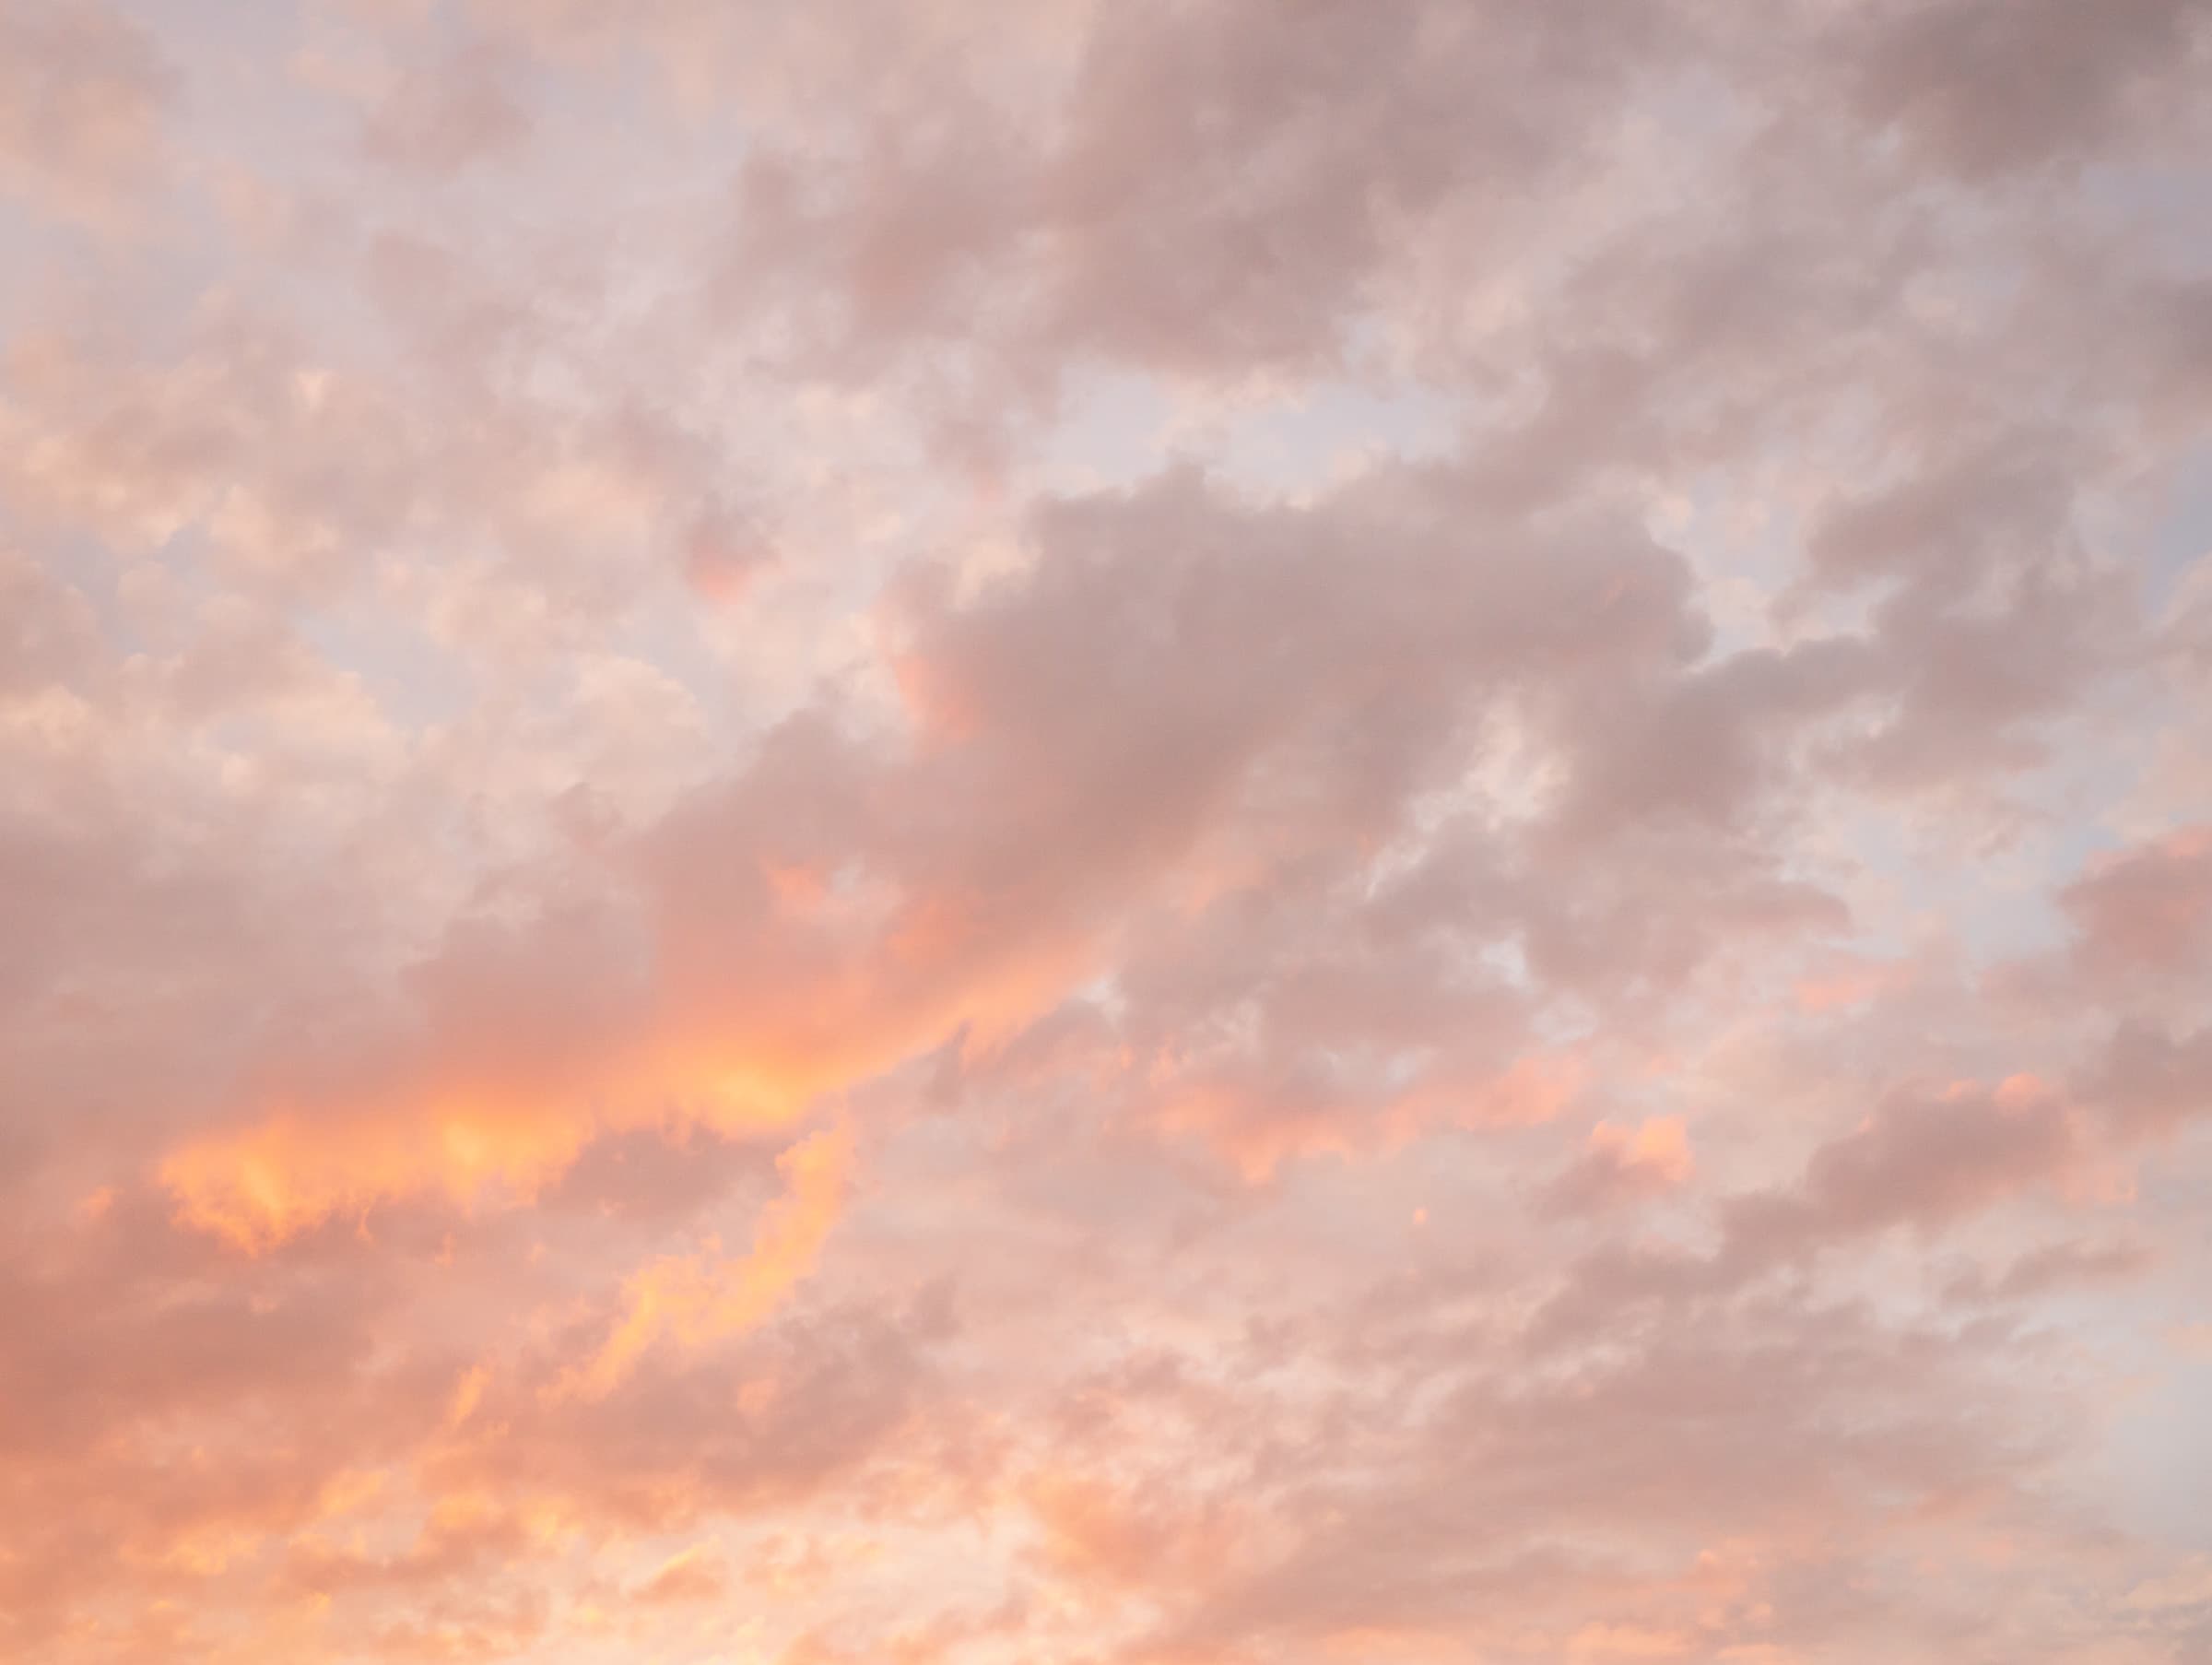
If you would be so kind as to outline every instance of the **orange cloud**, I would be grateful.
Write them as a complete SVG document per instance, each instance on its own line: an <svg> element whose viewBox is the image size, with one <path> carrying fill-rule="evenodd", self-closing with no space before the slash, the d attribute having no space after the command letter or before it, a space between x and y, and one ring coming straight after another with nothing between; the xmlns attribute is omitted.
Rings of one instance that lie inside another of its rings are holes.
<svg viewBox="0 0 2212 1665"><path fill-rule="evenodd" d="M464 1207L493 1199L524 1204L571 1165L590 1141L611 1131L696 1126L739 1137L791 1127L821 1095L873 1078L966 1023L971 1045L987 1045L1054 999L1087 966L1085 944L1054 940L1013 953L965 954L970 939L943 923L954 915L924 914L933 923L927 943L900 935L882 975L873 966L766 990L762 1010L729 1018L701 998L696 1015L675 1013L660 1040L579 1051L563 1075L524 1065L460 1091L437 1082L377 1100L282 1109L249 1128L194 1140L162 1158L159 1171L183 1223L255 1253L333 1218L356 1216L383 1202L428 1193Z"/></svg>
<svg viewBox="0 0 2212 1665"><path fill-rule="evenodd" d="M564 1380L562 1390L597 1399L613 1390L653 1342L665 1336L692 1351L752 1328L773 1311L788 1291L809 1271L835 1221L847 1183L852 1155L852 1133L841 1128L818 1132L785 1151L777 1163L789 1188L763 1214L748 1254L732 1258L712 1254L658 1260L630 1279L625 1288L626 1312L590 1363Z"/></svg>
<svg viewBox="0 0 2212 1665"><path fill-rule="evenodd" d="M1554 1180L1549 1195L1565 1207L1589 1209L1638 1200L1684 1186L1693 1175L1694 1165L1688 1131L1680 1116L1651 1117L1632 1130L1606 1121L1592 1130L1583 1154Z"/></svg>

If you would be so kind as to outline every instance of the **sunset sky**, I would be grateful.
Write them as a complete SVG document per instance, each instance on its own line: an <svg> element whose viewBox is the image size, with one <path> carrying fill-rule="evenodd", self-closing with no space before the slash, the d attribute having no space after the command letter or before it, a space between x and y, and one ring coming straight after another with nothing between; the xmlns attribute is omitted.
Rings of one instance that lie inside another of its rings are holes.
<svg viewBox="0 0 2212 1665"><path fill-rule="evenodd" d="M0 1662L17 1665L2199 1665L2212 1659L2212 3L2163 0L0 0Z"/></svg>

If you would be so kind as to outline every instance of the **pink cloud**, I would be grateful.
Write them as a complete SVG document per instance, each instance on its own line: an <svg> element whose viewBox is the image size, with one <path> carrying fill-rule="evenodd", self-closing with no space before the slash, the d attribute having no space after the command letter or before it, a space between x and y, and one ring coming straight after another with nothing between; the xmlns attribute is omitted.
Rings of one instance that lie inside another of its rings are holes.
<svg viewBox="0 0 2212 1665"><path fill-rule="evenodd" d="M1563 1206L1572 1209L1603 1208L1662 1194L1688 1181L1695 1167L1684 1122L1675 1116L1648 1120L1632 1130L1606 1122L1593 1129L1583 1154L1554 1179L1551 1193Z"/></svg>

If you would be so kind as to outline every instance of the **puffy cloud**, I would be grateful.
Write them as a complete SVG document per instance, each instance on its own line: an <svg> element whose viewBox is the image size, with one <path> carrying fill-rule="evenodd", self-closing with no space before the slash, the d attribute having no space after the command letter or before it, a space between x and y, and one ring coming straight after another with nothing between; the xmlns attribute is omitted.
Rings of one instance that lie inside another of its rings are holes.
<svg viewBox="0 0 2212 1665"><path fill-rule="evenodd" d="M2080 932L2077 951L2089 976L2126 975L2132 973L2173 975L2202 969L2212 951L2212 829L2194 827L2177 830L2149 845L2101 862L2063 892L2060 901Z"/></svg>

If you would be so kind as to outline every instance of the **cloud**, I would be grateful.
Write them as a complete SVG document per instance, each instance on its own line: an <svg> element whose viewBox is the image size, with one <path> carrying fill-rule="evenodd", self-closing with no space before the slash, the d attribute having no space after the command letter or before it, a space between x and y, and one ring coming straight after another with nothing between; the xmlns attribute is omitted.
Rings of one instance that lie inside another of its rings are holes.
<svg viewBox="0 0 2212 1665"><path fill-rule="evenodd" d="M103 5L76 6L26 0L0 19L0 188L71 218L99 222L119 217L160 171L163 136L176 80L156 39L128 18Z"/></svg>
<svg viewBox="0 0 2212 1665"><path fill-rule="evenodd" d="M632 1276L624 1289L627 1311L579 1378L580 1391L604 1397L629 1372L641 1353L665 1333L687 1348L698 1348L753 1328L769 1316L789 1287L807 1272L836 1216L850 1155L849 1134L818 1133L787 1150L777 1162L791 1188L764 1212L749 1254L727 1263L701 1258L656 1261Z"/></svg>
<svg viewBox="0 0 2212 1665"><path fill-rule="evenodd" d="M2205 47L2200 18L2177 0L2138 0L2088 26L2078 13L2061 4L2039 0L2001 19L1952 0L1938 5L1879 6L1855 23L1864 39L1853 58L1855 101L1870 117L1899 125L1937 165L1971 179L2030 169L2064 159L2077 163L2117 129L2163 114L2159 96L2167 87L2160 72Z"/></svg>
<svg viewBox="0 0 2212 1665"><path fill-rule="evenodd" d="M1312 1665L1332 1659L2070 1660L2195 1657L2203 1429L2189 1397L2212 1062L2203 455L2210 35L2181 0L1720 6L1287 0L597 6L493 0L126 8L0 0L0 1654L67 1665L492 1659Z"/></svg>
<svg viewBox="0 0 2212 1665"><path fill-rule="evenodd" d="M1571 1210L1589 1210L1632 1202L1684 1184L1690 1178L1694 1165L1685 1125L1677 1118L1654 1118L1631 1130L1602 1122L1592 1132L1583 1155L1554 1177L1549 1193L1561 1207Z"/></svg>
<svg viewBox="0 0 2212 1665"><path fill-rule="evenodd" d="M2124 976L2133 973L2175 975L2202 965L2212 948L2212 830L2184 827L2148 846L2099 863L2062 893L2062 903L2079 933L2077 951L2089 976Z"/></svg>

